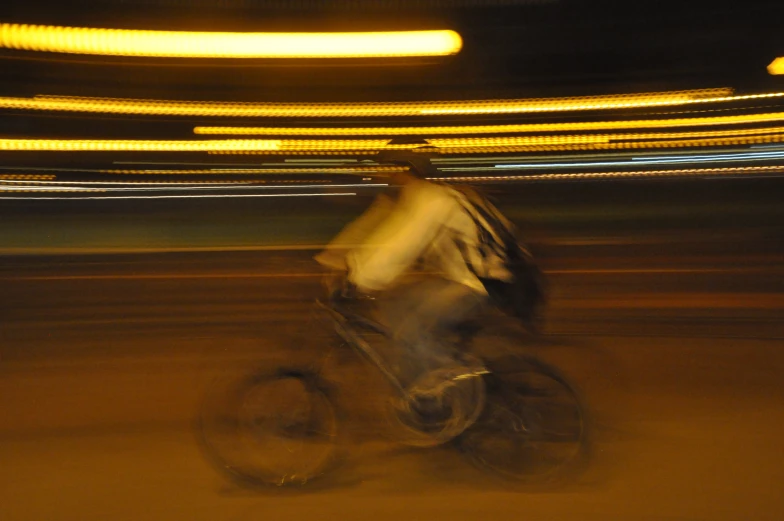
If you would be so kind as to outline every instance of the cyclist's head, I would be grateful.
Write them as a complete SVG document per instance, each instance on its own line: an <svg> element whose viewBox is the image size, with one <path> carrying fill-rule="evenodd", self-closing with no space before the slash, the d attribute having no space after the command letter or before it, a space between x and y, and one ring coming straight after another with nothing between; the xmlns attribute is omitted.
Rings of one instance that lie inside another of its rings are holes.
<svg viewBox="0 0 784 521"><path fill-rule="evenodd" d="M389 163L400 166L408 166L408 171L396 172L390 176L392 184L401 185L416 179L425 179L429 177L434 177L438 172L432 163L428 154L424 152L417 152L402 150L393 150L389 151L383 151L378 154L377 161L381 163Z"/></svg>

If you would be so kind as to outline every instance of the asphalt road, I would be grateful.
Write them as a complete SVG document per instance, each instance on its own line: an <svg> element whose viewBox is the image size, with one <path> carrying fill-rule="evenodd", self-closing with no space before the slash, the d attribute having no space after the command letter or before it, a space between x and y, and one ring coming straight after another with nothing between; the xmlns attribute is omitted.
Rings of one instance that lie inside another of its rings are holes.
<svg viewBox="0 0 784 521"><path fill-rule="evenodd" d="M510 339L513 345L558 366L582 390L596 420L594 455L587 470L560 488L543 491L510 486L480 472L449 450L410 451L385 441L379 409L386 392L374 373L347 353L336 357L326 374L339 385L354 437L349 464L323 488L299 493L245 491L227 483L202 456L191 428L198 401L215 377L319 356L332 340L308 321L310 301L319 291L319 273L309 250L282 250L3 257L2 343L0 347L0 450L5 469L0 480L3 520L71 519L368 519L476 519L494 517L564 520L625 519L781 519L784 509L779 489L784 476L784 407L783 294L780 255L767 247L740 250L682 238L679 243L563 241L542 246L542 263L552 282L552 303L543 337Z"/></svg>

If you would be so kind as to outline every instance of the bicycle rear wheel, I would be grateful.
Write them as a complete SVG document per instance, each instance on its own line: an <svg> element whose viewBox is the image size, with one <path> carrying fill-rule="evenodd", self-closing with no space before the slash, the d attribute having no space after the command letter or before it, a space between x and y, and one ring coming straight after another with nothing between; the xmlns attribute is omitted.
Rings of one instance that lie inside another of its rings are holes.
<svg viewBox="0 0 784 521"><path fill-rule="evenodd" d="M324 474L337 460L340 435L340 427L337 409L329 391L316 375L294 370L279 370L273 373L257 373L223 383L210 391L201 406L198 430L204 450L221 471L230 477L245 484L272 485L302 485Z"/></svg>
<svg viewBox="0 0 784 521"><path fill-rule="evenodd" d="M551 483L564 477L582 461L587 452L589 424L585 408L573 387L553 368L532 358L518 360L514 370L488 375L486 404L482 415L474 425L459 438L460 447L477 466L506 478L527 483Z"/></svg>

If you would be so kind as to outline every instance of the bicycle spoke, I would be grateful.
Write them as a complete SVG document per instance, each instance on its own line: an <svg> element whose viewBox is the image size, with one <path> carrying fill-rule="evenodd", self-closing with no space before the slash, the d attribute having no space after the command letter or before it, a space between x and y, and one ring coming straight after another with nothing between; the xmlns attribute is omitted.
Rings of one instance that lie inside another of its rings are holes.
<svg viewBox="0 0 784 521"><path fill-rule="evenodd" d="M337 418L329 399L299 377L273 377L267 378L249 378L246 385L238 387L234 394L227 395L227 406L235 399L240 401L234 409L222 407L214 416L208 417L208 425L215 428L209 434L205 432L210 448L222 462L221 468L256 481L272 484L301 484L318 475L331 459L338 439ZM226 414L233 409L236 414Z"/></svg>

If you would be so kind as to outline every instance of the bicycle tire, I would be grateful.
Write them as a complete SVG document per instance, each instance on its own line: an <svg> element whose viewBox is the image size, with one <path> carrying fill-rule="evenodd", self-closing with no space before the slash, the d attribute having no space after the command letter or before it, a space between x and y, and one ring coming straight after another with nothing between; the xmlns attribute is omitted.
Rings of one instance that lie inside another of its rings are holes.
<svg viewBox="0 0 784 521"><path fill-rule="evenodd" d="M340 459L343 442L342 422L332 389L316 374L305 370L285 368L270 372L260 371L218 382L207 393L200 406L197 431L202 449L220 472L233 481L246 486L299 486L307 484L328 473ZM266 391L269 396L266 404L260 403ZM307 455L303 449L313 449ZM298 469L295 460L303 467Z"/></svg>

